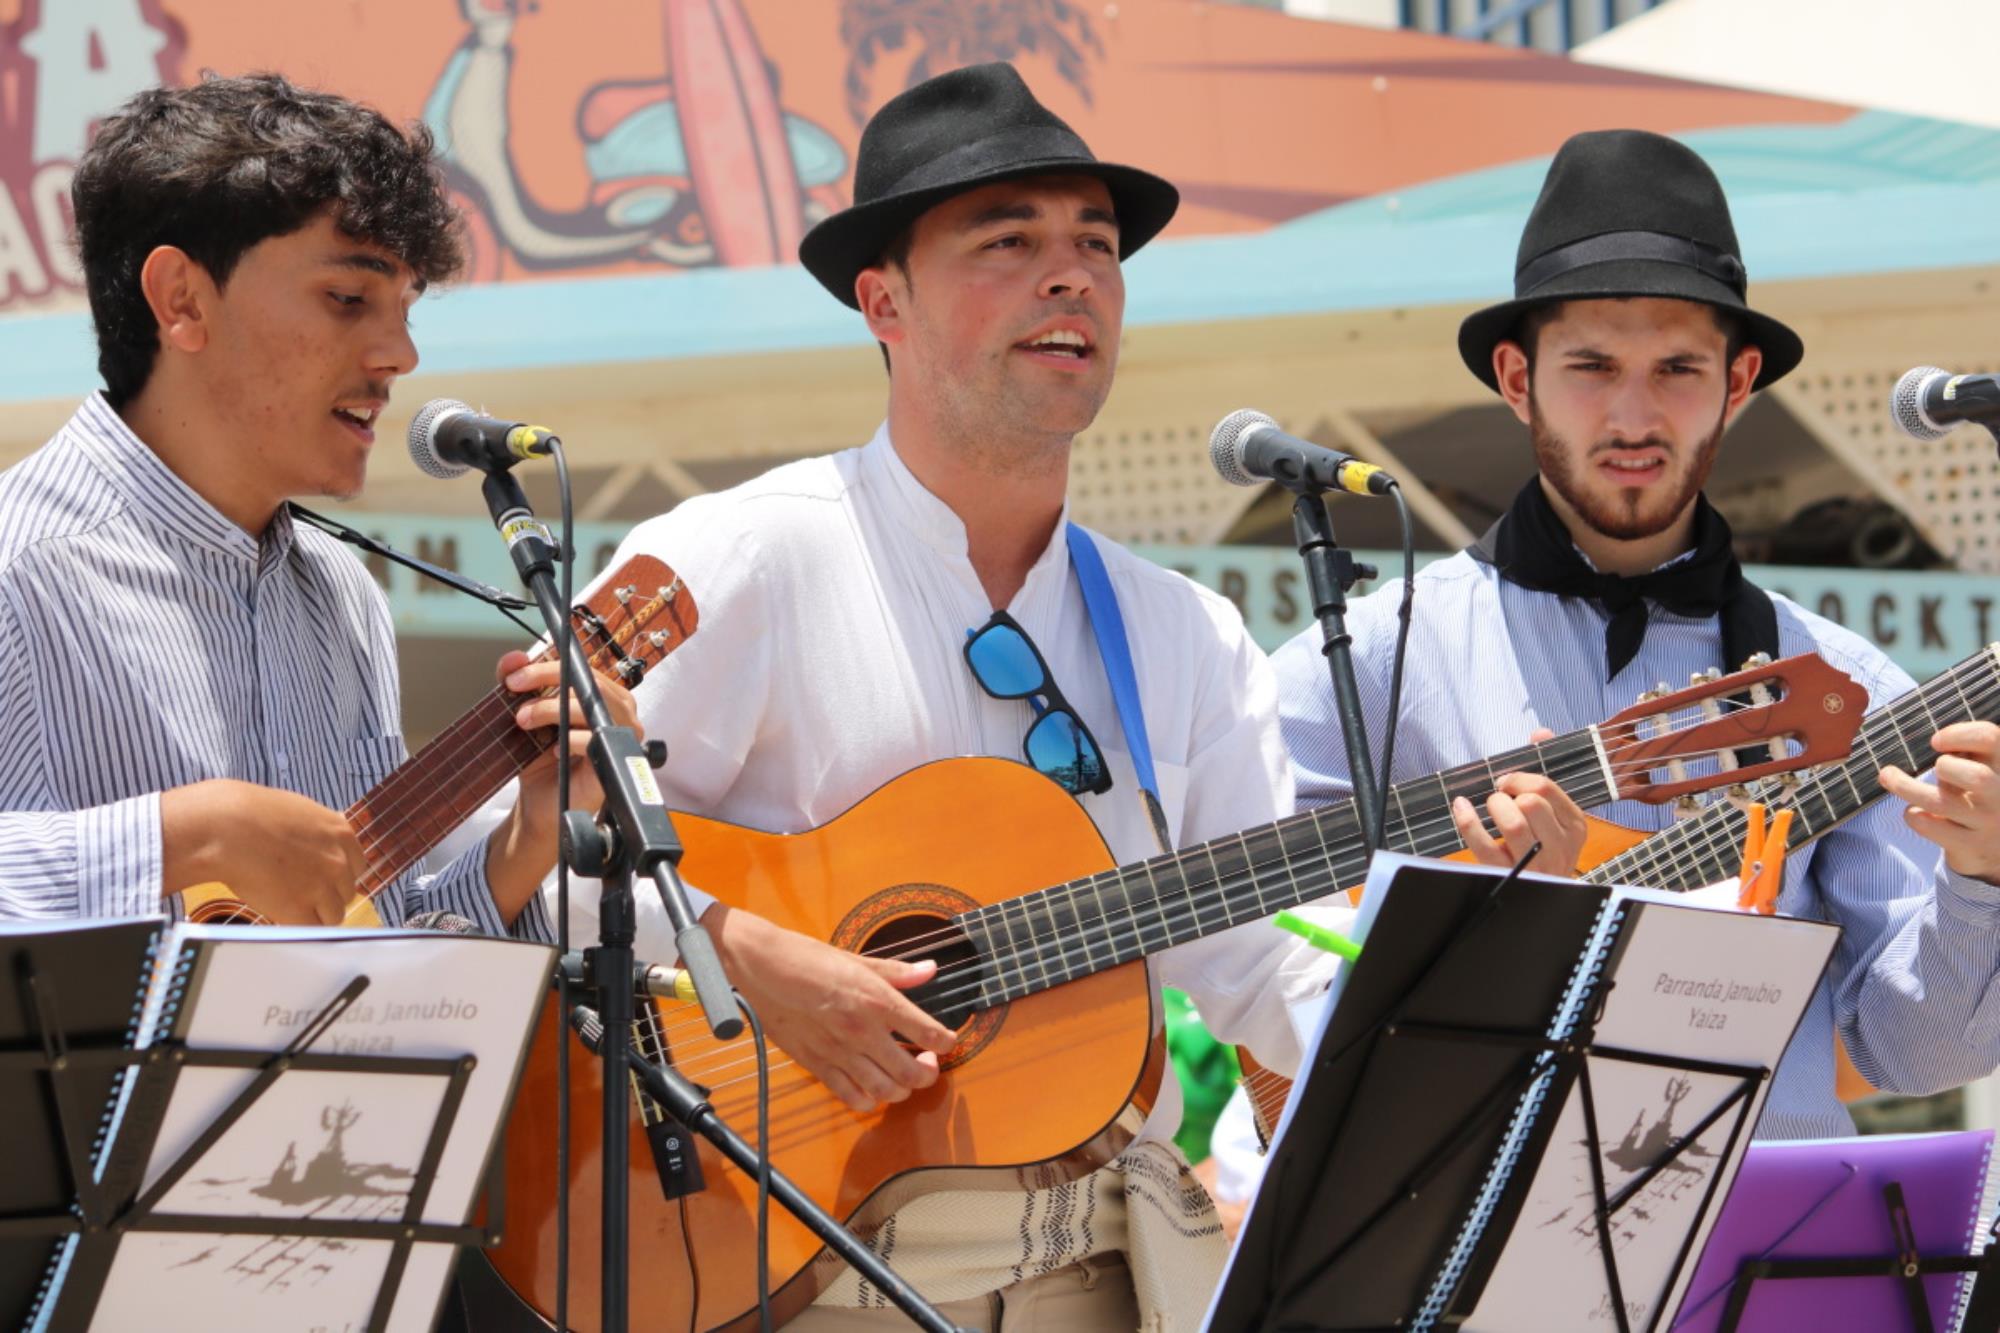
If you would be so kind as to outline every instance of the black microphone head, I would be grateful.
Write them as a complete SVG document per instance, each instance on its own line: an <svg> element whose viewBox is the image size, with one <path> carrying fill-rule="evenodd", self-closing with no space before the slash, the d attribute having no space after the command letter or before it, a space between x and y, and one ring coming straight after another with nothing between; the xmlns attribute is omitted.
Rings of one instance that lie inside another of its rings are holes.
<svg viewBox="0 0 2000 1333"><path fill-rule="evenodd" d="M571 1025L586 1048L594 1054L601 1049L604 1032L602 1022L598 1014L592 1009L583 1005L576 1005L570 1010L569 1019Z"/></svg>
<svg viewBox="0 0 2000 1333"><path fill-rule="evenodd" d="M1263 479L1253 475L1243 465L1244 447L1253 428L1277 426L1277 422L1267 414L1248 408L1232 412L1217 424L1211 435L1210 450L1212 464L1223 479L1233 485L1248 486L1259 484Z"/></svg>
<svg viewBox="0 0 2000 1333"><path fill-rule="evenodd" d="M417 914L407 919L404 924L405 929L421 930L458 935L475 935L480 933L478 926L471 920L461 915L443 910L437 910Z"/></svg>
<svg viewBox="0 0 2000 1333"><path fill-rule="evenodd" d="M1924 366L1911 369L1899 379L1892 392L1890 403L1891 418L1896 427L1906 435L1921 441L1937 440L1948 434L1953 427L1933 422L1924 410L1923 401L1926 391L1934 381L1949 377L1949 372L1936 367Z"/></svg>
<svg viewBox="0 0 2000 1333"><path fill-rule="evenodd" d="M427 402L414 417L408 430L408 448L412 460L423 472L441 479L452 479L469 471L468 465L448 460L440 452L437 445L438 429L452 416L471 413L472 409L461 401L439 398Z"/></svg>

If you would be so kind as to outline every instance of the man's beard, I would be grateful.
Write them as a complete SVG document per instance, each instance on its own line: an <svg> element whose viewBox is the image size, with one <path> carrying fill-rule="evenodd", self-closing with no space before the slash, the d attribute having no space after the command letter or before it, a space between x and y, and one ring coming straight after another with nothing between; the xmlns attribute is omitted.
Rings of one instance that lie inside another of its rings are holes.
<svg viewBox="0 0 2000 1333"><path fill-rule="evenodd" d="M1588 493L1576 469L1592 467L1591 456L1618 447L1607 444L1594 449L1578 464L1570 447L1548 427L1531 392L1529 397L1530 429L1539 471L1561 499L1593 531L1612 540L1635 541L1656 536L1672 527L1694 501L1712 472L1727 418L1719 414L1714 430L1694 446L1691 460L1671 494L1665 487L1625 488L1611 498L1601 499ZM1667 452L1669 468L1679 451L1655 435L1625 447L1657 447Z"/></svg>

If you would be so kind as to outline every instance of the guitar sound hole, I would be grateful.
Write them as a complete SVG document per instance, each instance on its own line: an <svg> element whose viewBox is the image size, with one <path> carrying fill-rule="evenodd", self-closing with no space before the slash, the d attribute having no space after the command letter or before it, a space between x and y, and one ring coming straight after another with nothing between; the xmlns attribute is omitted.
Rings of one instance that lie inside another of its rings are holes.
<svg viewBox="0 0 2000 1333"><path fill-rule="evenodd" d="M929 958L938 962L938 973L931 981L906 993L917 1005L955 1031L962 1029L980 1008L984 967L983 961L967 938L945 918L922 915L898 917L885 923L869 935L862 951L877 956L903 957L913 961Z"/></svg>
<svg viewBox="0 0 2000 1333"><path fill-rule="evenodd" d="M240 902L216 901L195 908L187 914L190 922L201 924L219 924L248 925L267 924L267 920L253 909Z"/></svg>

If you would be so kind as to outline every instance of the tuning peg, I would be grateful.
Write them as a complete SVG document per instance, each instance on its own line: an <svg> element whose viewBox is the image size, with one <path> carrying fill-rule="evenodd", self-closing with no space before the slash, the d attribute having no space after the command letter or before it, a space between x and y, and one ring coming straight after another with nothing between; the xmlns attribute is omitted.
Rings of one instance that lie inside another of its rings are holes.
<svg viewBox="0 0 2000 1333"><path fill-rule="evenodd" d="M635 585L624 585L614 588L614 596L621 605L627 605L636 594L637 590Z"/></svg>
<svg viewBox="0 0 2000 1333"><path fill-rule="evenodd" d="M1684 819L1696 817L1704 813L1705 807L1694 793L1685 793L1675 799L1673 809L1675 818Z"/></svg>
<svg viewBox="0 0 2000 1333"><path fill-rule="evenodd" d="M1752 800L1751 793L1746 783L1731 783L1724 791L1725 798L1734 803L1743 803Z"/></svg>
<svg viewBox="0 0 2000 1333"><path fill-rule="evenodd" d="M1704 673L1707 682L1712 683L1719 681L1723 676L1721 669L1717 667L1712 667Z"/></svg>
<svg viewBox="0 0 2000 1333"><path fill-rule="evenodd" d="M1768 653L1759 652L1752 655L1746 660L1742 669L1747 670L1754 670L1770 665L1773 659Z"/></svg>

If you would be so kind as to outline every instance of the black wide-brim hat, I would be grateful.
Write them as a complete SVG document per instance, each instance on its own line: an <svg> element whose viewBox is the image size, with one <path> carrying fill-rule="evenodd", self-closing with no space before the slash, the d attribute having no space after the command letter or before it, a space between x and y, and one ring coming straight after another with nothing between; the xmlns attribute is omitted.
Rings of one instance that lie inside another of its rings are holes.
<svg viewBox="0 0 2000 1333"><path fill-rule="evenodd" d="M852 206L816 225L800 242L800 261L837 299L858 310L854 287L860 271L879 262L886 248L925 211L953 196L996 182L1041 175L1086 175L1105 182L1118 222L1120 259L1128 258L1162 230L1178 209L1179 191L1166 180L1137 168L1098 161L1078 134L1037 101L1017 71L1006 63L988 63L947 72L902 92L879 109L863 131L857 154Z"/></svg>
<svg viewBox="0 0 2000 1333"><path fill-rule="evenodd" d="M1466 366L1490 388L1499 389L1492 361L1495 345L1515 336L1523 314L1536 307L1566 300L1651 297L1694 301L1729 312L1743 327L1746 341L1762 349L1763 364L1753 388L1762 389L1796 368L1803 355L1803 343L1792 329L1746 305L1747 276L1722 187L1707 163L1685 145L1664 136L1635 129L1576 134L1558 150L1529 218L1517 254L1515 298L1468 315L1459 331L1459 349Z"/></svg>

